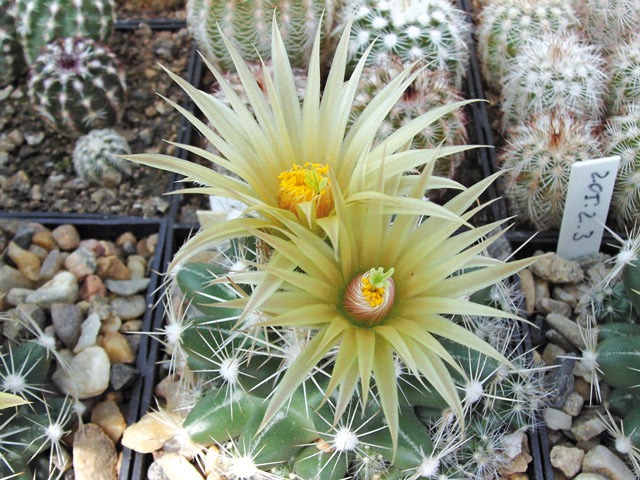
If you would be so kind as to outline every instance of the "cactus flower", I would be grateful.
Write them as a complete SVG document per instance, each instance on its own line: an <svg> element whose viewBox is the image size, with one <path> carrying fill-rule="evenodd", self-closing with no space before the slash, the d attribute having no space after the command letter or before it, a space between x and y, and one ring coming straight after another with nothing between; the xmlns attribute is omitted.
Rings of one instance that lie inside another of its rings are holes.
<svg viewBox="0 0 640 480"><path fill-rule="evenodd" d="M358 390L364 405L372 395L379 401L393 439L398 438L398 384L396 374L398 357L427 390L438 392L462 421L463 408L449 368L462 373L462 368L442 344L440 337L453 341L510 365L503 355L455 320L455 316L482 315L516 319L515 315L470 301L468 295L515 273L533 261L528 259L505 263L485 257L482 253L500 234L490 233L505 220L475 228L468 225L468 219L483 207L475 207L479 195L494 180L490 177L464 191L440 208L449 212L451 216L415 213L424 202L419 187L408 197L382 195L376 200L346 203L338 187L333 190L335 208L339 215L317 219L327 235L321 235L280 214L284 228L277 232L255 231L255 235L274 249L271 260L257 271L233 275L233 280L218 279L254 285L252 295L219 305L245 308L245 315L257 310L265 316L258 324L240 320L236 331L256 339L256 328L292 329L309 334L309 339L295 359L284 366L266 411L263 426L268 423L300 385L317 372L317 365L332 364L331 377L324 393L326 398L338 391L335 418L339 419ZM426 182L428 170L420 176ZM463 226L468 230L454 235Z"/></svg>

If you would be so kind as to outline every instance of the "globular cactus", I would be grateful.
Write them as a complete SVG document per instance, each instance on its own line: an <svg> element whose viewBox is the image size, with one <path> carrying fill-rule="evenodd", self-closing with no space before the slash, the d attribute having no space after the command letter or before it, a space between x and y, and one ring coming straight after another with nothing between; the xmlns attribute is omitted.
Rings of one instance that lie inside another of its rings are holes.
<svg viewBox="0 0 640 480"><path fill-rule="evenodd" d="M504 128L521 122L534 114L543 114L558 108L581 119L596 121L604 112L604 103L608 81L604 59L593 46L585 44L577 35L549 34L533 38L521 46L518 52L507 64L508 71L503 78L503 83L501 108L503 113L502 123Z"/></svg>
<svg viewBox="0 0 640 480"><path fill-rule="evenodd" d="M407 89L401 99L394 105L378 131L377 141L381 142L392 133L418 116L437 107L464 100L461 92L454 88L447 71L436 71L424 70ZM441 145L446 146L463 145L467 143L466 114L463 109L458 109L439 118L414 137L411 148L435 148ZM365 67L362 74L352 109L351 122L355 121L373 98L397 75L404 69L401 59L393 58L382 64ZM455 179L457 168L464 159L464 153L459 153L438 159L434 169L434 175Z"/></svg>
<svg viewBox="0 0 640 480"><path fill-rule="evenodd" d="M368 58L367 65L376 65L388 61L390 57L398 58L407 65L421 59L432 70L449 70L455 88L460 88L467 69L469 58L470 26L463 11L453 6L449 0L404 0L393 2L382 0L369 0L362 2L353 0L343 10L347 21L355 12L350 40L350 53L352 66L356 64L369 45L374 42L372 53Z"/></svg>
<svg viewBox="0 0 640 480"><path fill-rule="evenodd" d="M562 0L514 0L506 2L502 1L490 2L484 7L479 17L479 22L477 30L478 50L483 76L488 86L496 91L500 90L503 77L508 71L507 63L526 41L545 32L562 32L577 31L580 25L578 18L570 2Z"/></svg>
<svg viewBox="0 0 640 480"><path fill-rule="evenodd" d="M69 137L77 137L94 129L111 127L122 117L126 96L126 88L124 71L116 57L106 46L86 38L75 37L57 40L47 45L45 50L32 65L32 70L28 83L28 91L31 102L38 113L56 129Z"/></svg>
<svg viewBox="0 0 640 480"><path fill-rule="evenodd" d="M96 129L78 139L74 148L72 159L76 173L86 181L105 186L116 186L122 181L123 175L131 175L131 164L115 155L131 154L131 150L127 140L114 129Z"/></svg>
<svg viewBox="0 0 640 480"><path fill-rule="evenodd" d="M607 98L608 116L621 114L624 106L630 103L637 102L640 97L640 34L636 34L626 43L621 43L614 47L607 58L609 71L611 76Z"/></svg>
<svg viewBox="0 0 640 480"><path fill-rule="evenodd" d="M613 116L607 118L603 142L606 155L620 155L621 159L612 198L612 216L621 228L631 228L637 223L640 212L640 103L632 103L625 106L621 114Z"/></svg>
<svg viewBox="0 0 640 480"><path fill-rule="evenodd" d="M18 39L15 27L16 18L15 17L15 2L8 0L0 0L0 87L10 84L27 70L23 55L22 48Z"/></svg>
<svg viewBox="0 0 640 480"><path fill-rule="evenodd" d="M591 125L560 112L535 116L529 121L507 131L506 144L499 153L498 164L506 173L503 179L504 193L518 219L525 223L530 223L537 229L543 231L560 227L568 185L571 164L578 161L602 157L600 143L595 136Z"/></svg>
<svg viewBox="0 0 640 480"><path fill-rule="evenodd" d="M321 0L306 1L298 0L291 1L271 0L264 2L250 2L238 0L225 1L219 0L189 0L187 4L187 25L203 56L222 71L235 70L232 59L221 35L223 34L234 43L246 61L256 61L268 59L271 52L271 38L272 20L274 15L288 53L291 64L306 69L311 53L311 47L322 17L323 26L322 31L326 42L330 42L330 33L334 27L333 22L334 10L340 6L334 2ZM324 43L323 51L330 43Z"/></svg>
<svg viewBox="0 0 640 480"><path fill-rule="evenodd" d="M625 43L637 32L637 28L640 21L640 0L585 0L578 2L573 2L582 24L582 29L589 42L608 50Z"/></svg>
<svg viewBox="0 0 640 480"><path fill-rule="evenodd" d="M34 62L47 44L59 38L80 36L103 42L107 41L112 31L115 18L115 0L17 0L17 31L24 50L26 61L30 65Z"/></svg>

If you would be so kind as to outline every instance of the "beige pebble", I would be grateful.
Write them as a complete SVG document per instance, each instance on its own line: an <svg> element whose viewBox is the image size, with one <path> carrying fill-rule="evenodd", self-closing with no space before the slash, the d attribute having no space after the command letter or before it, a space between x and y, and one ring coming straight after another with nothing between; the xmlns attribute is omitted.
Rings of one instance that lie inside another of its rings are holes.
<svg viewBox="0 0 640 480"><path fill-rule="evenodd" d="M521 291L525 299L525 307L528 317L534 313L535 305L535 283L534 278L532 274L529 269L525 269L519 272Z"/></svg>
<svg viewBox="0 0 640 480"><path fill-rule="evenodd" d="M124 416L117 404L114 400L105 400L94 406L91 412L91 422L99 426L109 437L116 444L120 439L127 425Z"/></svg>
<svg viewBox="0 0 640 480"><path fill-rule="evenodd" d="M144 257L140 255L132 255L127 258L127 266L131 274L131 279L140 279L146 277L146 271L147 263Z"/></svg>
<svg viewBox="0 0 640 480"><path fill-rule="evenodd" d="M162 469L168 480L203 480L202 476L194 466L184 457L176 453L166 453L156 459L156 461Z"/></svg>
<svg viewBox="0 0 640 480"><path fill-rule="evenodd" d="M15 264L22 275L32 281L37 281L40 276L39 271L40 273L41 262L40 258L33 253L22 248L13 241L8 244L7 255Z"/></svg>
<svg viewBox="0 0 640 480"><path fill-rule="evenodd" d="M119 363L133 363L135 360L135 355L124 335L116 331L111 331L104 334L102 346L106 352L112 364Z"/></svg>
<svg viewBox="0 0 640 480"><path fill-rule="evenodd" d="M64 224L59 226L52 230L52 235L55 241L62 251L63 250L68 251L76 249L80 243L80 236L77 230L73 225L69 224Z"/></svg>
<svg viewBox="0 0 640 480"><path fill-rule="evenodd" d="M128 280L131 278L131 274L125 264L115 255L111 255L98 258L97 262L96 273L103 279Z"/></svg>
<svg viewBox="0 0 640 480"><path fill-rule="evenodd" d="M34 233L31 240L33 244L37 245L49 251L53 250L57 245L52 233L50 229L44 229Z"/></svg>
<svg viewBox="0 0 640 480"><path fill-rule="evenodd" d="M182 419L177 415L173 413L163 411L162 413L158 412L147 413L137 422L127 427L123 433L121 444L137 452L144 453L151 453L162 448L163 444L180 430L173 424L182 425Z"/></svg>
<svg viewBox="0 0 640 480"><path fill-rule="evenodd" d="M74 472L75 480L117 480L117 455L114 444L99 426L89 423L81 427L79 431L75 434L73 448Z"/></svg>

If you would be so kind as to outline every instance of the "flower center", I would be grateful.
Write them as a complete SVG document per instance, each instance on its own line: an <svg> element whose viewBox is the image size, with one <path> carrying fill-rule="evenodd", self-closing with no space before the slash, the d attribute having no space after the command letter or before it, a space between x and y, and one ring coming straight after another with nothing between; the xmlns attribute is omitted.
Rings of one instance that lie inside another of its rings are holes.
<svg viewBox="0 0 640 480"><path fill-rule="evenodd" d="M277 177L280 180L278 198L279 206L292 212L298 216L298 204L310 201L314 203L317 218L327 217L330 214L334 206L332 193L329 179L327 176L329 168L327 165L312 163L306 163L303 167L294 164L292 169L282 173Z"/></svg>
<svg viewBox="0 0 640 480"><path fill-rule="evenodd" d="M372 326L380 324L386 315L393 306L395 295L395 284L391 276L394 270L392 267L387 273L381 268L372 269L354 278L346 289L343 301L343 305L346 311L358 325L365 326Z"/></svg>

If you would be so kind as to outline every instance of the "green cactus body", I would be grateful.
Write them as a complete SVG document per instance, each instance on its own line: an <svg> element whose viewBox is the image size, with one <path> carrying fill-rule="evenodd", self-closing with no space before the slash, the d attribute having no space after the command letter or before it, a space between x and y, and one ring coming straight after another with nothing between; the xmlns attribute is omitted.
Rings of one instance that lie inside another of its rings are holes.
<svg viewBox="0 0 640 480"><path fill-rule="evenodd" d="M76 37L60 39L48 44L45 50L34 62L28 84L28 92L32 105L43 118L62 134L72 137L78 137L92 130L112 127L121 117L124 109L126 89L124 72L115 56L106 46L85 38Z"/></svg>
<svg viewBox="0 0 640 480"><path fill-rule="evenodd" d="M452 86L447 71L423 71L420 75L406 91L404 95L393 107L378 133L377 140L381 142L396 130L420 115L437 107L464 100L462 94ZM452 146L467 144L466 115L464 109L458 109L441 117L415 136L412 143L412 148L435 148L439 146ZM350 122L353 123L376 95L398 74L403 70L402 62L396 58L384 64L365 67L353 105ZM455 179L457 168L465 158L463 152L439 159L434 168L434 175Z"/></svg>
<svg viewBox="0 0 640 480"><path fill-rule="evenodd" d="M26 71L26 66L21 45L18 39L15 27L16 17L15 6L15 2L8 0L0 0L0 87L10 84L18 77Z"/></svg>
<svg viewBox="0 0 640 480"><path fill-rule="evenodd" d="M508 71L503 78L502 100L503 128L523 122L533 114L542 114L557 109L588 121L594 121L601 117L604 112L604 103L607 86L607 77L604 59L593 46L583 43L578 36L555 33L536 37L523 44L507 64Z"/></svg>
<svg viewBox="0 0 640 480"><path fill-rule="evenodd" d="M122 180L123 176L132 174L130 163L115 156L118 155L130 154L131 150L126 139L113 129L98 129L90 132L77 140L73 153L72 160L76 173L82 178L90 182L105 186L118 186Z"/></svg>
<svg viewBox="0 0 640 480"><path fill-rule="evenodd" d="M187 6L187 23L190 31L203 55L220 70L227 71L235 69L221 34L222 33L235 44L244 59L248 61L268 60L271 50L271 28L274 15L292 64L303 68L307 66L315 33L324 12L323 21L326 25L322 32L329 33L333 27L333 12L336 7L335 2L323 1L296 0L292 1L272 0L254 2L235 0L228 1L214 0L189 0Z"/></svg>
<svg viewBox="0 0 640 480"><path fill-rule="evenodd" d="M499 92L504 75L508 72L507 63L527 40L546 31L555 32L577 31L580 24L577 16L570 2L562 0L513 0L506 2L502 1L490 2L484 7L479 17L479 23L477 31L478 43L478 49L483 77L490 88Z"/></svg>
<svg viewBox="0 0 640 480"><path fill-rule="evenodd" d="M626 389L640 386L640 336L636 335L612 337L598 343L596 351L598 368L602 375L603 380L613 387Z"/></svg>
<svg viewBox="0 0 640 480"><path fill-rule="evenodd" d="M111 33L115 19L115 5L114 0L17 0L17 31L24 50L26 61L31 66L47 44L59 38L79 36L106 43Z"/></svg>
<svg viewBox="0 0 640 480"><path fill-rule="evenodd" d="M634 263L628 263L623 267L622 274L622 278L625 291L629 300L633 306L636 314L640 314L640 264L637 259Z"/></svg>
<svg viewBox="0 0 640 480"><path fill-rule="evenodd" d="M577 121L571 116L557 112L549 115L534 116L531 121L514 128L508 132L505 147L499 152L498 163L506 172L502 184L505 196L521 221L531 223L537 230L559 229L561 223L571 166L574 162L602 157L601 149L590 125Z"/></svg>
<svg viewBox="0 0 640 480"><path fill-rule="evenodd" d="M636 34L628 43L621 43L614 48L608 58L608 67L610 71L611 77L607 99L608 115L616 115L623 112L623 106L640 99L640 34Z"/></svg>
<svg viewBox="0 0 640 480"><path fill-rule="evenodd" d="M621 114L609 117L606 122L606 129L604 133L604 147L607 155L620 155L621 159L619 167L612 200L612 216L621 228L630 227L637 223L640 212L640 103L632 103L625 106Z"/></svg>
<svg viewBox="0 0 640 480"><path fill-rule="evenodd" d="M355 12L350 40L350 51L352 66L356 64L367 48L374 42L372 52L368 58L368 65L377 65L387 62L390 57L399 58L405 65L420 60L429 68L435 70L446 70L450 72L454 86L459 89L465 76L469 60L470 27L464 12L454 7L449 0L401 0L396 2L384 0L368 0L363 2L352 0L343 11L347 16L345 22Z"/></svg>

